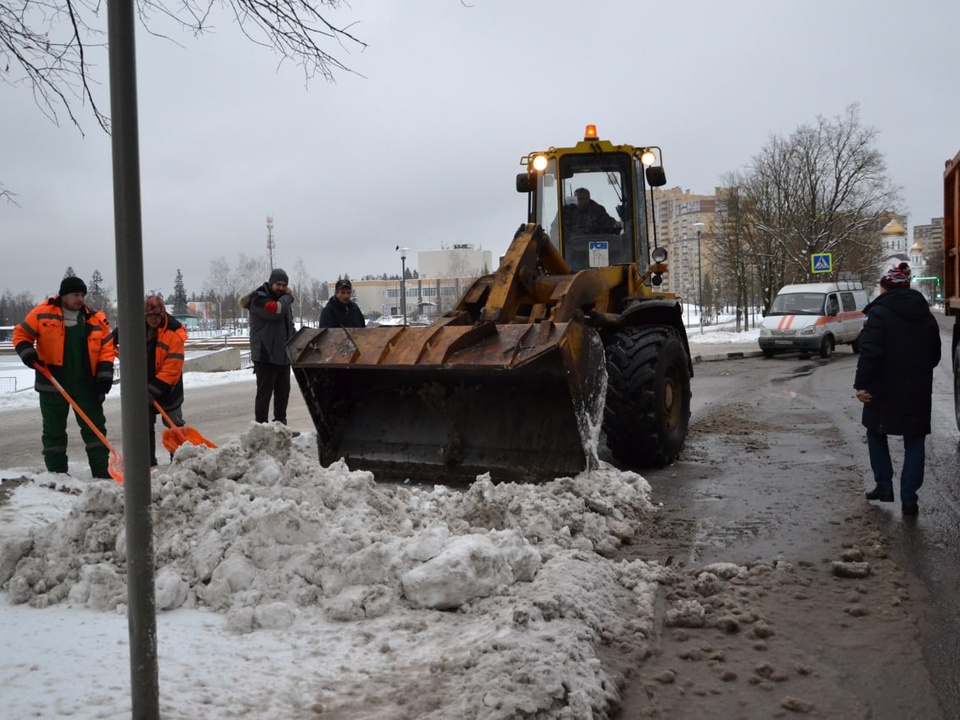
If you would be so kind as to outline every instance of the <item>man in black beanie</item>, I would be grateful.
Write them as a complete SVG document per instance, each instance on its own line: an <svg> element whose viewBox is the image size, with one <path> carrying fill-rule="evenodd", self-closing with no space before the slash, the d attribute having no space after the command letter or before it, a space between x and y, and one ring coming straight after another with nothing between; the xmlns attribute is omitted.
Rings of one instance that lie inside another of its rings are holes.
<svg viewBox="0 0 960 720"><path fill-rule="evenodd" d="M51 297L30 311L22 322L15 327L13 336L14 346L23 363L29 367L45 366L100 431L106 436L103 400L112 387L115 349L108 320L102 311L95 311L84 304L88 288L81 279L72 275L63 278L57 296ZM44 461L48 472L68 473L67 440L67 420L71 406L44 374L36 371L35 389L38 393L42 418L42 444ZM77 419L93 478L108 478L109 452L90 427L77 415Z"/></svg>
<svg viewBox="0 0 960 720"><path fill-rule="evenodd" d="M255 404L255 420L259 423L268 422L271 397L273 400L273 420L286 425L288 404L291 385L290 376L290 363L286 353L286 343L293 337L295 330L292 315L293 297L287 273L283 269L275 268L271 272L266 283L240 298L239 304L249 311L250 343L251 356L257 381Z"/></svg>

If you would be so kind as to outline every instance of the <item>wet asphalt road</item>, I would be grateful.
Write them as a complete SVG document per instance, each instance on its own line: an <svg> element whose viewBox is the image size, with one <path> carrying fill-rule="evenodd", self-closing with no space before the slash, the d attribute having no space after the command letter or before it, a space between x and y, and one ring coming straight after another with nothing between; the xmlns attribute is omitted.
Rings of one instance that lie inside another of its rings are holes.
<svg viewBox="0 0 960 720"><path fill-rule="evenodd" d="M745 561L782 555L819 561L831 538L837 539L843 518L864 510L863 490L873 487L858 404L851 388L857 357L843 347L829 360L788 355L704 363L694 366L692 431L683 458L672 467L641 473L650 481L655 499L669 507L682 509L694 524L689 541L689 562ZM898 503L873 503L869 513L888 541L890 555L926 594L919 628L927 667L948 718L960 710L960 554L960 450L954 413L949 334L944 334L943 360L935 372L932 437L928 437L925 482L920 494L921 517L903 519ZM903 453L896 437L890 441L895 467L899 468ZM891 692L896 692L896 655L891 654Z"/></svg>

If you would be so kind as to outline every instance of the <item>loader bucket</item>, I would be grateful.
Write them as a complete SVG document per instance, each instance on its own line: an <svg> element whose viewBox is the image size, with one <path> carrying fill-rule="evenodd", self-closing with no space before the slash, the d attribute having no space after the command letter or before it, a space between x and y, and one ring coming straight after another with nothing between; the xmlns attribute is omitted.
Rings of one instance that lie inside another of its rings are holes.
<svg viewBox="0 0 960 720"><path fill-rule="evenodd" d="M350 468L372 471L379 480L411 480L436 483L471 482L483 472L500 481L541 481L574 474L596 465L596 446L604 399L606 377L602 343L595 332L579 323L542 322L537 324L436 325L428 327L384 327L357 329L302 329L287 346L296 378L317 429L320 461L325 466L343 457Z"/></svg>

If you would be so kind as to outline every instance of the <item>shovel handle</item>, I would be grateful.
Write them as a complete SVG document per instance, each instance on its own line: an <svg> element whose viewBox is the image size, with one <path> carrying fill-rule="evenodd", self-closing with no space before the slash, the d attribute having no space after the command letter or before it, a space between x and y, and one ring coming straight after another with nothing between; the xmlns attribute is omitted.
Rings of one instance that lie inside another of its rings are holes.
<svg viewBox="0 0 960 720"><path fill-rule="evenodd" d="M44 365L35 365L35 369L47 378L56 388L72 407L77 414L82 418L99 439L107 448L111 453L116 454L116 451L111 444L103 434L51 373L48 367Z"/></svg>
<svg viewBox="0 0 960 720"><path fill-rule="evenodd" d="M163 418L166 422L169 428L173 428L177 426L176 425L158 402L155 398L152 402L153 406L159 411Z"/></svg>

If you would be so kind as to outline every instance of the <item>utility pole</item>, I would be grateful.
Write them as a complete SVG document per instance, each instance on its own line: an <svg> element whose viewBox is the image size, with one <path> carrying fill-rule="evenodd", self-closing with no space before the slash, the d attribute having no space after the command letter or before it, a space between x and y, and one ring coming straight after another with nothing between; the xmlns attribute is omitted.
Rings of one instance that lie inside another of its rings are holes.
<svg viewBox="0 0 960 720"><path fill-rule="evenodd" d="M268 215L266 218L266 224L268 232L267 248L269 255L269 270L271 273L274 268L273 259L273 251L275 247L275 243L273 237L273 230L274 224L272 215Z"/></svg>
<svg viewBox="0 0 960 720"><path fill-rule="evenodd" d="M401 309L403 317L403 325L407 326L406 292L405 279L406 270L405 265L406 255L409 249L405 247L401 247L397 246L397 251L401 253L402 270L400 287L401 299Z"/></svg>
<svg viewBox="0 0 960 720"><path fill-rule="evenodd" d="M703 315L704 311L703 304L702 277L702 265L701 238L702 228L705 224L701 222L696 222L692 224L696 229L698 266L697 264L698 282L698 294L700 334L703 335L704 320Z"/></svg>

